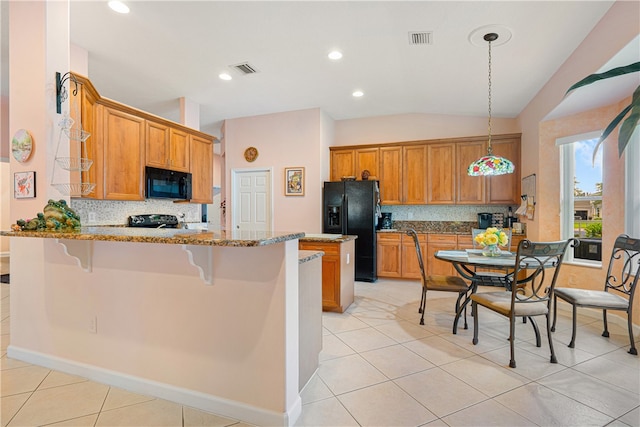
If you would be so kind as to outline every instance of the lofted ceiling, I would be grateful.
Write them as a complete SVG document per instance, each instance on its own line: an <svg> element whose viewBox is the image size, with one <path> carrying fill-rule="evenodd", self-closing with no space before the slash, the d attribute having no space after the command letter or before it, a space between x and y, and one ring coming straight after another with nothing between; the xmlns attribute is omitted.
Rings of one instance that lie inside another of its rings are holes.
<svg viewBox="0 0 640 427"><path fill-rule="evenodd" d="M106 1L71 1L71 42L88 51L89 77L102 95L175 121L180 119L179 98L184 97L200 105L200 129L219 137L219 129L224 119L319 107L335 120L406 113L421 113L483 116L487 115L487 45L473 45L469 36L480 27L495 26L512 34L509 42L493 47L493 117L516 117L589 33L613 2L588 1L319 1L256 1L129 1L130 13L123 16L108 9ZM432 45L409 45L409 32L432 31ZM247 62L259 72L244 76L231 65ZM345 55L338 61L329 60L326 55L336 48ZM222 72L228 72L234 79L225 82L217 76ZM354 90L362 90L365 95L357 99L351 95Z"/></svg>

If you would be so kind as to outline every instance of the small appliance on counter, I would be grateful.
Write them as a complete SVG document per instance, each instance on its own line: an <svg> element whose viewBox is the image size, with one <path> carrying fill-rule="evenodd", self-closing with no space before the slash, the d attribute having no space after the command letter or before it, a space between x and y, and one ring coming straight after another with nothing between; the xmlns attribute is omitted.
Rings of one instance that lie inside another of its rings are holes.
<svg viewBox="0 0 640 427"><path fill-rule="evenodd" d="M504 227L505 219L504 213L492 213L491 227L502 228Z"/></svg>
<svg viewBox="0 0 640 427"><path fill-rule="evenodd" d="M135 215L129 216L128 221L128 226L131 227L154 228L159 228L163 227L172 228L177 228L179 224L178 218L174 215L158 214L144 214L142 215Z"/></svg>
<svg viewBox="0 0 640 427"><path fill-rule="evenodd" d="M481 229L486 229L492 226L493 220L493 214L489 213L479 213L477 214L478 218L478 228Z"/></svg>
<svg viewBox="0 0 640 427"><path fill-rule="evenodd" d="M392 228L392 213L381 213L382 217L381 221L381 225L380 229L385 230L393 229Z"/></svg>

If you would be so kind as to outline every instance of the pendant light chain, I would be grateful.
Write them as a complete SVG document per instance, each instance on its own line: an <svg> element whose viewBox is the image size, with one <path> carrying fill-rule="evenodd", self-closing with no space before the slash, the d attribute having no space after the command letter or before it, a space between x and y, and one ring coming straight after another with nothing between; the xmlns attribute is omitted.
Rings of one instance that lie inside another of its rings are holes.
<svg viewBox="0 0 640 427"><path fill-rule="evenodd" d="M513 163L507 159L500 156L493 155L492 150L492 59L492 42L498 39L498 34L494 33L489 33L484 35L484 40L488 42L488 135L487 154L481 157L477 160L471 163L467 169L468 176L492 176L513 173L515 169Z"/></svg>
<svg viewBox="0 0 640 427"><path fill-rule="evenodd" d="M491 102L492 76L492 61L491 46L492 42L490 39L488 42L488 154L492 155L491 133L492 121L492 106Z"/></svg>

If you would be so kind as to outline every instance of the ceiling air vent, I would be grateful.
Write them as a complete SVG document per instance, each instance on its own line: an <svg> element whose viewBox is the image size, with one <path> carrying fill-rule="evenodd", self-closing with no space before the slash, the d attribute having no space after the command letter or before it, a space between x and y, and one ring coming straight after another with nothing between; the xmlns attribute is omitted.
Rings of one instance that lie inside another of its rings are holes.
<svg viewBox="0 0 640 427"><path fill-rule="evenodd" d="M409 32L409 41L410 45L433 45L433 31L421 31L419 32Z"/></svg>
<svg viewBox="0 0 640 427"><path fill-rule="evenodd" d="M240 72L245 75L249 74L253 74L258 72L258 70L247 62L246 62L230 66L234 68Z"/></svg>

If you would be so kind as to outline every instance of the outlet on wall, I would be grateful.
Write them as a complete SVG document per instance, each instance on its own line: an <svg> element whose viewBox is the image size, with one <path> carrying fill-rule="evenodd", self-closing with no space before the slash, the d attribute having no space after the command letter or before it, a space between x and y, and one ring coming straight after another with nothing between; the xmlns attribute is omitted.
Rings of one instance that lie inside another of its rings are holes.
<svg viewBox="0 0 640 427"><path fill-rule="evenodd" d="M97 316L94 316L89 319L88 328L89 332L95 334L97 333Z"/></svg>
<svg viewBox="0 0 640 427"><path fill-rule="evenodd" d="M91 224L96 223L96 213L94 212L89 212L88 215L88 222Z"/></svg>

